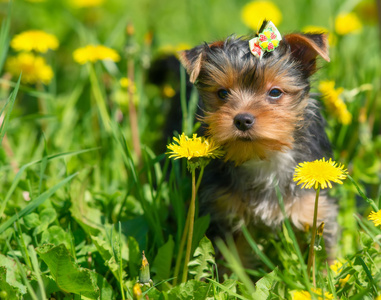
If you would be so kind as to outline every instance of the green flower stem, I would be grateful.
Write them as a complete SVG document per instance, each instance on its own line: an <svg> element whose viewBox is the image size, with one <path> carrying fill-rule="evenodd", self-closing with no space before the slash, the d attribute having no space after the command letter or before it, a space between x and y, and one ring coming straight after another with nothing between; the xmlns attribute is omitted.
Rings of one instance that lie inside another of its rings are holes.
<svg viewBox="0 0 381 300"><path fill-rule="evenodd" d="M132 58L128 60L127 68L128 78L130 83L128 87L128 108L131 130L133 148L138 160L140 166L142 162L142 154L140 140L139 136L138 117L137 113L133 99L134 99L134 89L133 91L135 79L134 72L134 62Z"/></svg>
<svg viewBox="0 0 381 300"><path fill-rule="evenodd" d="M189 217L189 222L188 235L186 252L184 266L184 270L182 276L182 283L187 282L188 264L190 260L190 259L192 244L193 235L194 223L195 211L196 189L195 170L195 166L191 166L192 182L192 196L190 205L188 213Z"/></svg>
<svg viewBox="0 0 381 300"><path fill-rule="evenodd" d="M310 245L308 258L307 269L308 276L310 276L311 267L313 263L314 259L314 247L316 234L317 228L317 221L318 205L318 201L320 190L320 184L318 188L316 191L315 203L314 210L313 224L312 229L312 233ZM315 279L313 279L314 281L314 286L316 287ZM315 275L315 274L316 273L312 274Z"/></svg>
<svg viewBox="0 0 381 300"><path fill-rule="evenodd" d="M183 256L183 253L186 239L188 231L189 225L190 214L188 213L186 221L180 244L178 256L177 256L175 268L174 272L174 276L173 285L176 286L177 284L178 276L180 268L181 260Z"/></svg>
<svg viewBox="0 0 381 300"><path fill-rule="evenodd" d="M201 166L201 168L197 182L196 187L196 194L198 191L199 187L201 183L202 178L204 173L205 166Z"/></svg>
<svg viewBox="0 0 381 300"><path fill-rule="evenodd" d="M188 131L191 130L187 127L188 123L187 124L188 116L188 110L186 96L186 75L185 68L181 66L180 71L180 97L183 122L182 125L183 133L184 131L187 135L192 133Z"/></svg>
<svg viewBox="0 0 381 300"><path fill-rule="evenodd" d="M88 67L90 78L91 87L94 95L95 100L99 110L102 122L107 132L111 132L111 128L110 123L111 122L105 103L96 74L93 64L89 63L87 65Z"/></svg>
<svg viewBox="0 0 381 300"><path fill-rule="evenodd" d="M174 273L174 278L173 283L174 287L177 284L178 276L180 268L181 261L183 254L186 239L188 232L190 216L190 214L188 213L183 233L180 244L178 255L176 261ZM201 165L201 168L199 176L197 181L195 194L197 194L204 172L205 167Z"/></svg>

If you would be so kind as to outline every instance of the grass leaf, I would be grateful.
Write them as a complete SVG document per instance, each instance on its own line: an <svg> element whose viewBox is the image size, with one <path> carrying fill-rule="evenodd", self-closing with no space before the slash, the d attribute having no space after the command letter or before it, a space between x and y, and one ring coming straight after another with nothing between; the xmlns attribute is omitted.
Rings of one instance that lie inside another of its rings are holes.
<svg viewBox="0 0 381 300"><path fill-rule="evenodd" d="M164 280L169 278L171 274L171 266L173 255L174 246L175 246L172 236L171 237L170 235L168 240L163 246L158 249L157 254L152 264L152 266L151 271L156 273L155 279L155 283L161 280Z"/></svg>
<svg viewBox="0 0 381 300"><path fill-rule="evenodd" d="M67 184L71 179L77 175L76 173L74 174L69 176L48 190L36 198L23 209L19 212L11 217L3 223L0 226L0 233L4 231L10 226L18 219L20 219L24 216L27 215L33 211L39 206L52 196L55 192L63 186Z"/></svg>
<svg viewBox="0 0 381 300"><path fill-rule="evenodd" d="M9 105L8 109L4 118L2 122L1 121L0 134L0 146L2 143L2 141L6 132L11 112L12 112L13 106L16 99L17 94L19 89L21 78L21 74L18 79L17 83L14 89L8 99L5 105L2 109L0 113L0 117L1 117L6 107Z"/></svg>
<svg viewBox="0 0 381 300"><path fill-rule="evenodd" d="M188 265L190 269L189 272L190 274L194 275L194 279L199 280L203 278L210 278L213 273L213 267L215 264L215 252L213 246L211 242L207 237L203 237L200 242L194 253L193 260L190 261Z"/></svg>
<svg viewBox="0 0 381 300"><path fill-rule="evenodd" d="M91 299L97 299L100 297L103 299L112 299L112 292L111 288L103 277L96 273L84 268L79 267L74 262L69 252L63 244L56 246L49 244L37 248L36 251L42 259L48 266L51 273L57 284L60 289L68 293L72 293L85 296Z"/></svg>

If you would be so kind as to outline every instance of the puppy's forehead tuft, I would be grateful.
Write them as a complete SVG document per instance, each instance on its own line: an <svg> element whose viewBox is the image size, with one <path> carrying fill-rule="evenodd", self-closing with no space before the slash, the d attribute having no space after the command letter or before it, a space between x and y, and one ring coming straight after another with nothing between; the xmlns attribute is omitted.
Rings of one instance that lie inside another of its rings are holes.
<svg viewBox="0 0 381 300"><path fill-rule="evenodd" d="M218 62L222 59L228 60L232 60L241 59L246 61L252 59L250 56L250 51L249 47L248 40L242 37L237 38L234 36L230 36L225 41L215 42L209 45L206 49L206 61L211 63Z"/></svg>
<svg viewBox="0 0 381 300"><path fill-rule="evenodd" d="M287 43L281 43L276 50L269 53L265 53L261 59L254 56L250 51L248 37L238 37L232 36L222 42L215 42L211 44L205 44L203 60L198 80L198 87L220 86L231 89L234 85L251 89L264 84L264 80L281 76L284 80L288 78L293 81L304 80L301 75L299 68L295 68Z"/></svg>
<svg viewBox="0 0 381 300"><path fill-rule="evenodd" d="M240 37L230 36L224 41L215 42L205 46L205 54L204 61L206 72L209 68L206 64L211 64L221 70L227 69L227 67L235 69L237 71L248 71L249 69L256 68L261 65L267 64L273 64L282 59L284 62L284 56L288 52L288 47L283 41L275 51L264 53L263 58L260 60L250 52L249 43L249 37Z"/></svg>

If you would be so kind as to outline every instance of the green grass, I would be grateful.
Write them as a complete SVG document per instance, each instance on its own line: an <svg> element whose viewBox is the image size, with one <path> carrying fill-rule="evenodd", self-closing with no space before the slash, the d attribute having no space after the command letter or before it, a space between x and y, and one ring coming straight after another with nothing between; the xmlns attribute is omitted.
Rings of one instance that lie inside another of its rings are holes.
<svg viewBox="0 0 381 300"><path fill-rule="evenodd" d="M240 12L246 1L151 1L107 1L100 7L75 9L64 0L36 3L25 1L0 2L0 110L2 118L0 135L0 299L132 299L134 292L137 299L236 299L291 299L296 291L304 290L312 292L313 284L306 271L307 251L300 249L289 220L269 239L267 249L245 229L243 230L252 251L263 263L254 270L244 269L231 239L216 241L216 249L204 236L209 224L209 216L196 216L188 278L185 283L181 283L182 257L178 284L174 284L174 274L191 194L191 178L184 161L171 161L164 155L167 138L163 133L171 106L180 105L181 130L189 135L201 125L194 119L198 97L195 89L187 96L184 68L163 74L162 83L156 85L149 80L150 67L162 56L164 47L185 43L191 46L225 37L233 33L240 35L252 32L240 20ZM352 115L351 123L343 126L328 109L323 112L327 120L327 131L334 148L335 160L346 165L350 176L342 185L336 185L330 192L338 201L340 208L339 219L341 234L337 244L337 258L344 264L335 274L325 262L323 250L317 254L317 287L328 292L338 299L374 299L381 294L380 229L365 218L371 210L377 211L381 204L381 65L378 24L371 12L376 11L374 1L273 1L281 8L283 20L279 27L280 33L300 30L307 25L324 25L336 38L330 50L331 63L319 61L320 69L311 82L315 93L320 80L334 80L337 88L344 87L342 97ZM8 44L16 34L29 29L41 29L56 35L60 41L60 49L42 54L53 68L55 76L48 85L27 85L17 76L10 76L4 64L6 58L17 54ZM103 44L116 50L121 56L121 62L97 62L93 65L78 65L73 61L72 51L90 43ZM342 11L356 11L364 26L360 33L338 36L334 32L334 18ZM138 286L143 250L148 260L151 281ZM132 99L118 80L133 74L135 88ZM134 113L129 103L130 99L135 108L138 131L133 133L130 121ZM165 96L164 90L169 86L177 92L175 97ZM134 26L134 35L126 35L126 26ZM217 246L225 261L214 257ZM231 275L220 276L223 269L231 269ZM134 144L139 139L140 153ZM139 286L142 296L135 294Z"/></svg>

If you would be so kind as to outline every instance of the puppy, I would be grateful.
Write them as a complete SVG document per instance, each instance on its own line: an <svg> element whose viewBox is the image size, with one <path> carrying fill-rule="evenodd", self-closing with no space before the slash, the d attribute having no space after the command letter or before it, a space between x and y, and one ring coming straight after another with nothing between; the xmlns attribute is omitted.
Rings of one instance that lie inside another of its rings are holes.
<svg viewBox="0 0 381 300"><path fill-rule="evenodd" d="M277 188L283 196L286 214L295 228L301 231L312 227L315 196L315 190L301 189L293 180L294 168L301 162L331 157L331 148L324 130L324 123L317 102L310 97L310 79L317 69L316 60L319 55L329 62L327 36L319 33L304 34L298 33L289 34L281 37L275 26L265 21L255 38L230 36L226 40L207 43L180 53L180 60L199 92L202 102L204 113L201 119L205 125L205 133L224 148L225 156L220 160L216 160L207 167L200 193L200 211L204 214L210 214L213 235L223 236L227 233L233 233L240 241L240 228L244 224L255 234L268 232L280 227L284 219L277 196ZM327 252L331 252L337 231L337 207L333 200L323 193L319 198L318 223L325 222L324 235ZM258 48L258 44L266 40L266 33L268 37L266 47Z"/></svg>

